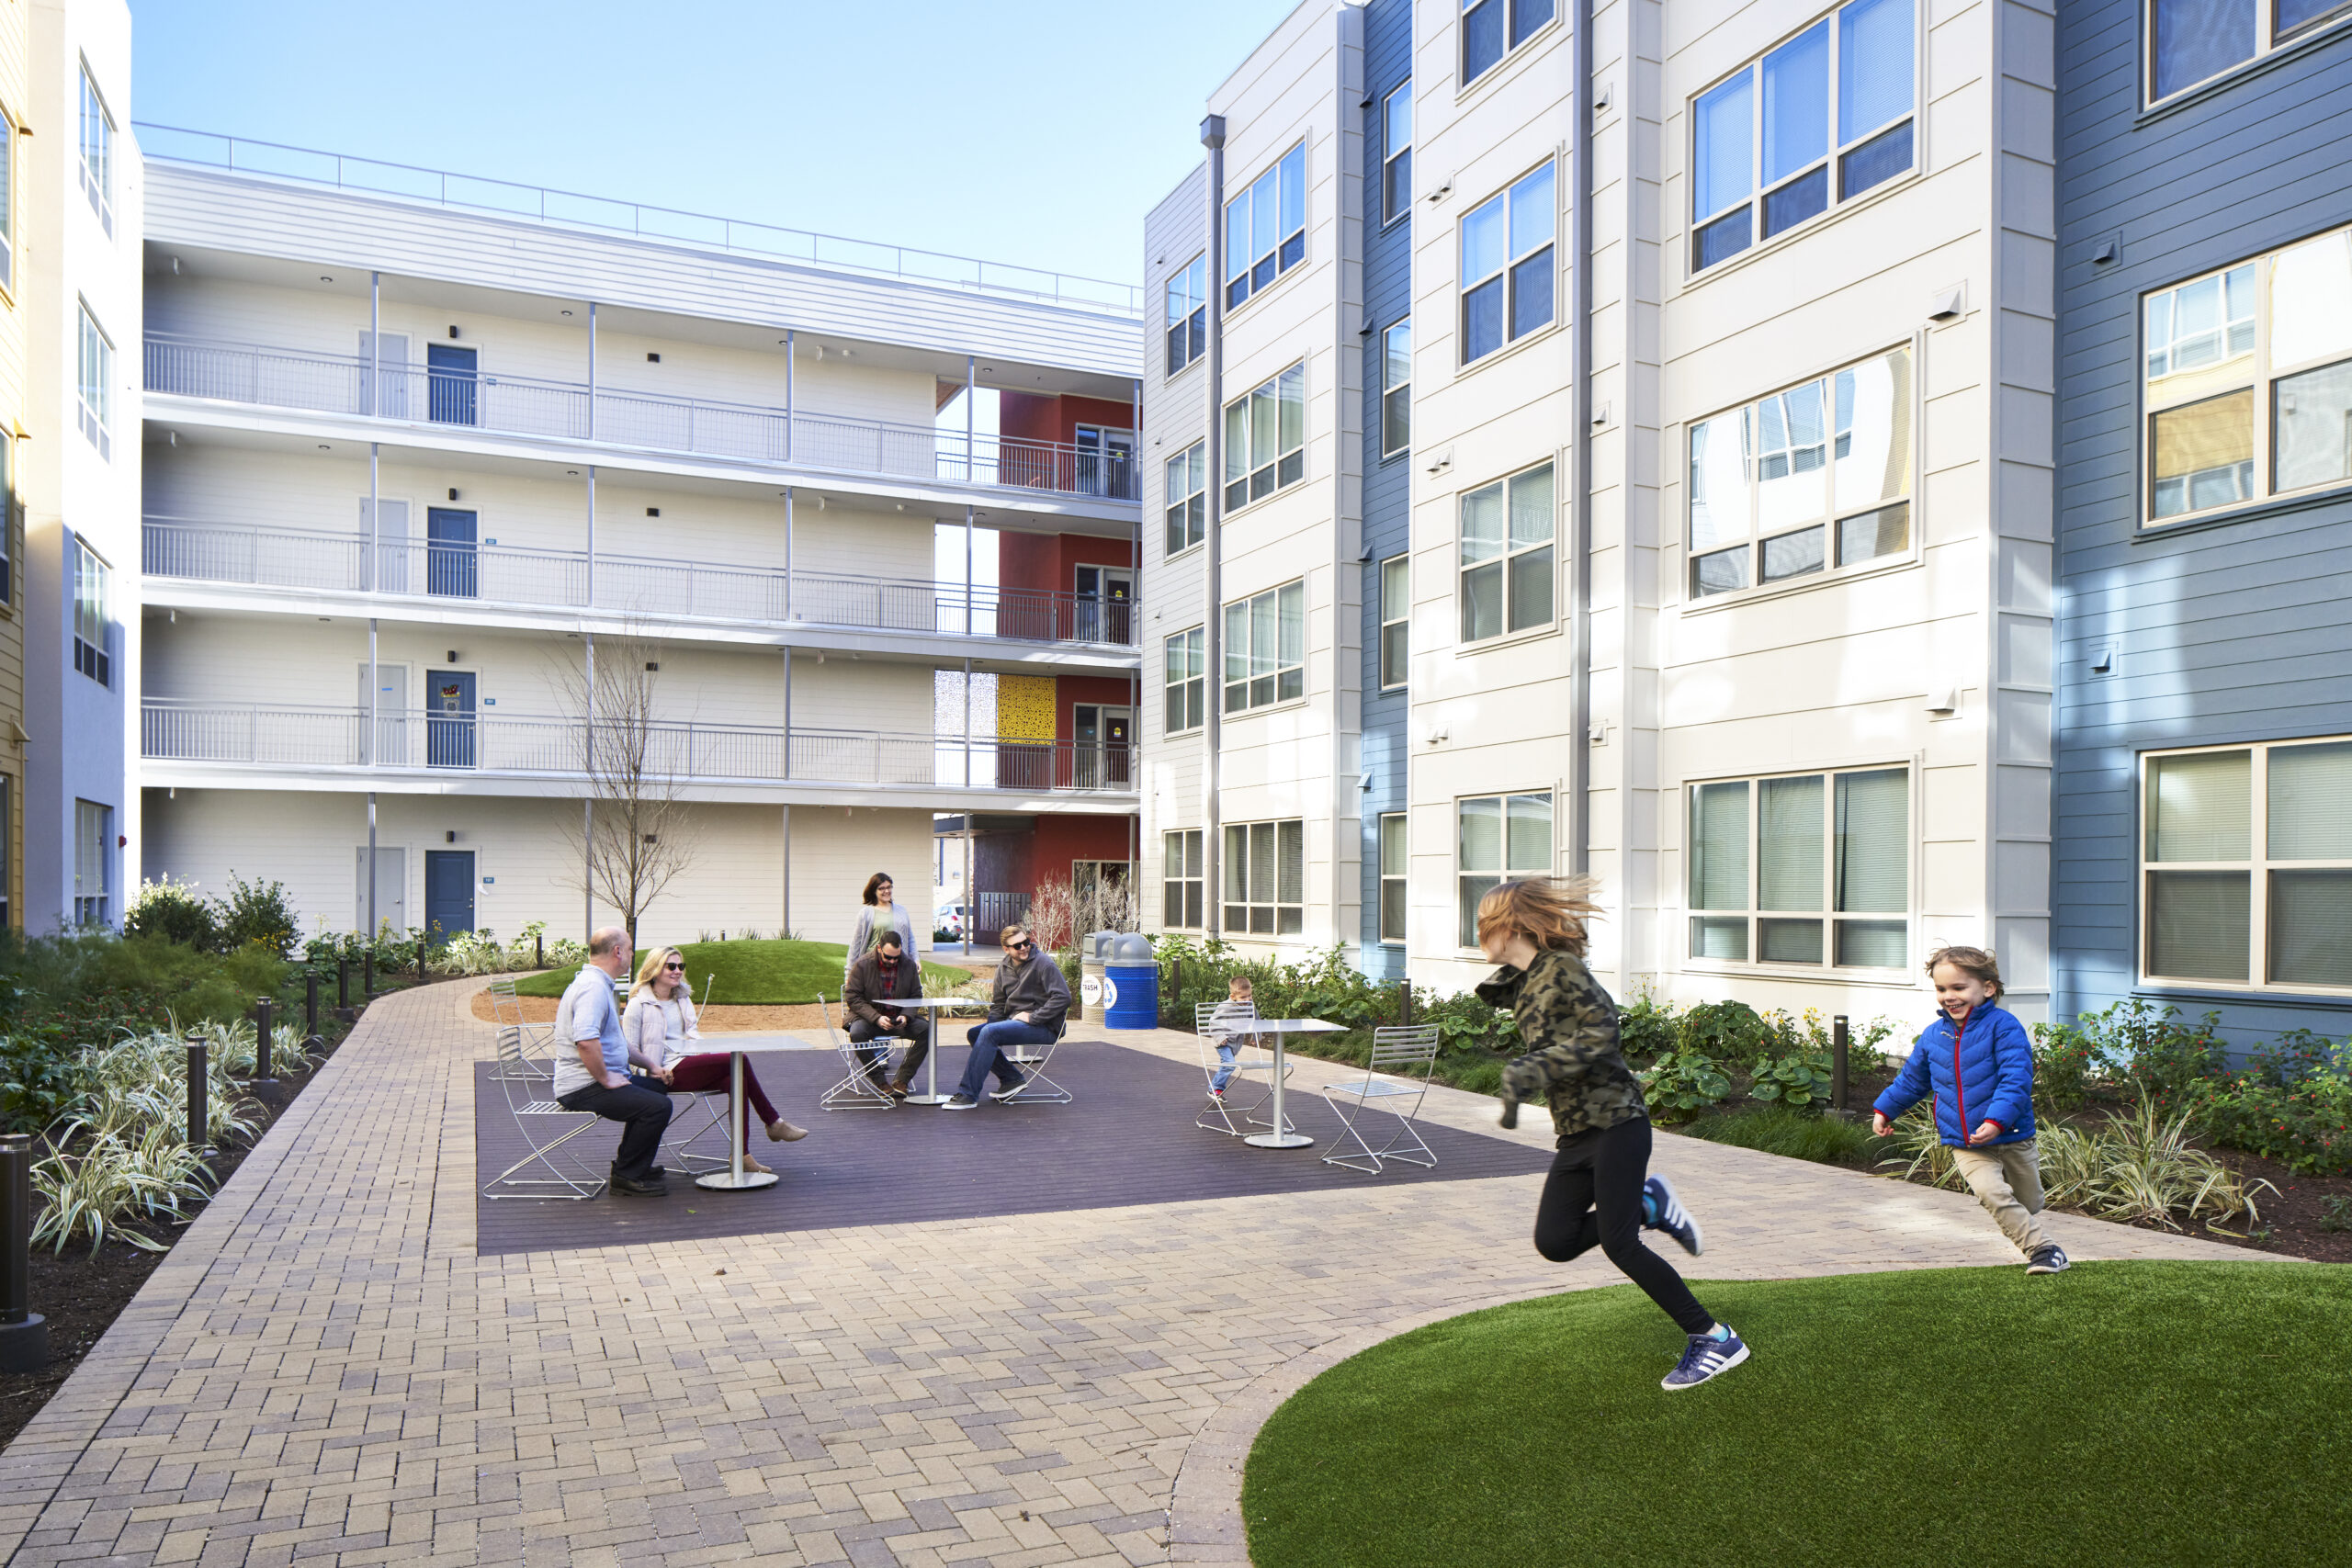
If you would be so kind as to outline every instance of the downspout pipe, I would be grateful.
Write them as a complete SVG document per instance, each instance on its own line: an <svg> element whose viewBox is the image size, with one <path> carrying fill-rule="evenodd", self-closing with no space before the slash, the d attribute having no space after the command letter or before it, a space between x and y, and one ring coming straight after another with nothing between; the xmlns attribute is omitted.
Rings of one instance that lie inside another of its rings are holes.
<svg viewBox="0 0 2352 1568"><path fill-rule="evenodd" d="M1206 225L1209 280L1204 388L1205 412L1204 687L1206 692L1203 773L1204 805L1203 824L1204 935L1221 933L1221 842L1222 554L1223 469L1221 398L1223 355L1222 329L1225 292L1222 278L1225 117L1212 114L1201 122L1201 141L1207 151Z"/></svg>
<svg viewBox="0 0 2352 1568"><path fill-rule="evenodd" d="M1572 413L1575 486L1572 494L1573 569L1571 592L1572 678L1571 703L1570 796L1575 826L1570 843L1570 871L1578 876L1589 873L1592 697L1592 641L1590 616L1592 589L1591 377L1593 361L1591 279L1594 112L1591 97L1593 0L1577 0L1573 43L1575 64L1572 201Z"/></svg>

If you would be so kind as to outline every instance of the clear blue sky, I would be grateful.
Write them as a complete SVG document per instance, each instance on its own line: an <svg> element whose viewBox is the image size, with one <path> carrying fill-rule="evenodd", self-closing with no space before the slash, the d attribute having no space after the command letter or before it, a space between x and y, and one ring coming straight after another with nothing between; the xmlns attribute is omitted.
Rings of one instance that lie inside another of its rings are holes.
<svg viewBox="0 0 2352 1568"><path fill-rule="evenodd" d="M1030 0L1012 6L905 0L894 5L815 5L786 0L674 0L662 6L599 0L413 0L400 7L299 0L134 0L134 118L1128 281L1140 278L1142 216L1200 157L1196 130L1206 96L1295 0L1193 0L1175 7Z"/></svg>

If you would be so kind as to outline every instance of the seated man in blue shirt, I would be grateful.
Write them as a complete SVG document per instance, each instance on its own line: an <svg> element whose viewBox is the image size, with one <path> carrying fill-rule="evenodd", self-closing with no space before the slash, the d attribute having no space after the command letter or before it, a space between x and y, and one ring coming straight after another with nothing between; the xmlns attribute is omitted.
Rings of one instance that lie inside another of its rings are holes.
<svg viewBox="0 0 2352 1568"><path fill-rule="evenodd" d="M615 999L615 982L628 974L634 945L626 931L605 927L592 933L588 957L565 992L558 1012L561 1039L572 1046L572 1055L558 1054L552 1088L555 1099L567 1110L585 1111L627 1123L611 1170L611 1188L620 1194L659 1195L668 1190L655 1158L673 1109L669 1095L631 1082L628 1053Z"/></svg>

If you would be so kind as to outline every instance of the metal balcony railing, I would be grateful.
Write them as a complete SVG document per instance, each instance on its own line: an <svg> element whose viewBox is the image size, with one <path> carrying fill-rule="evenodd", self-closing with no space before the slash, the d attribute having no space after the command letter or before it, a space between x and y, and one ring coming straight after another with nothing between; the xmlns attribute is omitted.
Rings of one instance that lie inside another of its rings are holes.
<svg viewBox="0 0 2352 1568"><path fill-rule="evenodd" d="M429 710L378 711L371 728L366 709L300 705L251 705L148 699L141 705L141 754L144 760L274 768L308 767L441 775L476 773L580 780L591 728L578 717ZM640 726L599 723L594 741L604 756L641 754L647 773L718 784L816 783L932 788L975 788L1025 792L1125 793L1135 789L1134 756L1127 747L816 728L665 722Z"/></svg>
<svg viewBox="0 0 2352 1568"><path fill-rule="evenodd" d="M1043 642L1133 647L1137 625L1135 603L1050 591L906 581L851 575L796 572L742 565L605 557L598 559L591 606L587 553L415 538L369 540L356 532L313 532L152 516L143 522L142 570L147 577L331 592L369 592L445 601L473 600L509 605L602 610L619 615L842 627Z"/></svg>
<svg viewBox="0 0 2352 1568"><path fill-rule="evenodd" d="M150 392L321 412L395 420L860 474L1126 501L1138 499L1136 468L1132 450L962 433L945 429L630 390L581 383L404 364L376 367L366 358L152 333L144 339L144 388Z"/></svg>

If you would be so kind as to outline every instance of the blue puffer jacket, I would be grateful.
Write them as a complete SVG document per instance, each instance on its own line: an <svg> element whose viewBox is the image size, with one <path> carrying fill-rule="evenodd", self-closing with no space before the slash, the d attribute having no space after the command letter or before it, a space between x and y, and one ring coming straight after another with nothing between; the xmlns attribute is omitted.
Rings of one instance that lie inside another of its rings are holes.
<svg viewBox="0 0 2352 1568"><path fill-rule="evenodd" d="M1943 1013L1923 1031L1897 1078L1877 1100L1873 1108L1892 1121L1923 1099L1933 1096L1936 1124L1945 1145L1964 1146L1974 1129L1989 1119L2004 1130L1991 1144L2012 1143L2033 1137L2031 1050L2027 1030L2008 1010L1990 1002L1977 1006L1960 1027Z"/></svg>

